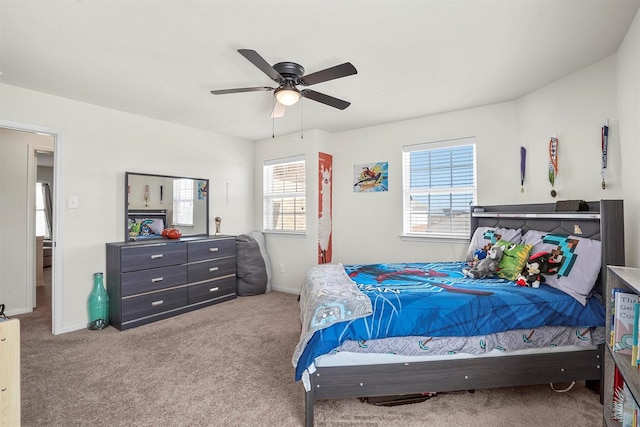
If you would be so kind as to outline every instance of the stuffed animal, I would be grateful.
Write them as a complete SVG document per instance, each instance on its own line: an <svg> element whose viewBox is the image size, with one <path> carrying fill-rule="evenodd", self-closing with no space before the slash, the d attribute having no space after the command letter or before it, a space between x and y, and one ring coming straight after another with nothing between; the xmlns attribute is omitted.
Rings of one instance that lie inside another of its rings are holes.
<svg viewBox="0 0 640 427"><path fill-rule="evenodd" d="M487 251L484 249L476 249L474 252L473 256L473 260L468 262L469 267L473 267L477 265L477 263L483 259L487 257Z"/></svg>
<svg viewBox="0 0 640 427"><path fill-rule="evenodd" d="M488 251L485 258L481 260L474 266L470 268L463 268L462 272L465 276L476 279L488 277L492 277L494 273L498 270L498 265L503 253L503 247L494 244Z"/></svg>
<svg viewBox="0 0 640 427"><path fill-rule="evenodd" d="M516 285L538 288L540 284L545 282L544 274L549 275L557 274L560 264L554 258L553 254L546 252L539 252L530 256L521 275L516 280Z"/></svg>
<svg viewBox="0 0 640 427"><path fill-rule="evenodd" d="M545 280L540 271L540 263L533 260L532 262L531 260L526 263L525 268L522 273L516 280L516 284L517 286L538 288L540 284Z"/></svg>

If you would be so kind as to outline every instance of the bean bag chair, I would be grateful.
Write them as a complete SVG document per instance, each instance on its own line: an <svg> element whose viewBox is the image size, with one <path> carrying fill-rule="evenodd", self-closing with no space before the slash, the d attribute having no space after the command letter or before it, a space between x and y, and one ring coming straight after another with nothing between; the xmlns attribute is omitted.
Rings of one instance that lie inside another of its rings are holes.
<svg viewBox="0 0 640 427"><path fill-rule="evenodd" d="M271 291L270 276L271 278L271 264L267 252L263 233L259 232L251 232L236 237L236 258L237 296L246 296L263 294Z"/></svg>

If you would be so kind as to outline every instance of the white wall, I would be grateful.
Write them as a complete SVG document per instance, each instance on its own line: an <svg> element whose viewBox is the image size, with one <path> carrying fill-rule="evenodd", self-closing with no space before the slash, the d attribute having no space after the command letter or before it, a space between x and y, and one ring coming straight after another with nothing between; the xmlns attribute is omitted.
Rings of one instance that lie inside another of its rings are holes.
<svg viewBox="0 0 640 427"><path fill-rule="evenodd" d="M623 160L621 167L621 190L625 197L625 224L626 238L625 242L627 265L640 268L640 197L638 187L640 180L640 10L636 15L632 24L617 54L617 97L620 127L619 131L621 156Z"/></svg>
<svg viewBox="0 0 640 427"><path fill-rule="evenodd" d="M511 175L514 183L519 179L518 166L511 171L505 165L505 158L519 156L519 152L514 148L511 153L504 151L515 139L515 112L513 103L499 104L356 130L333 135L332 142L334 159L333 184L334 210L333 249L335 262L352 263L431 261L462 259L469 242L434 241L422 239L404 240L400 237L402 233L402 146L466 137L476 137L476 147L478 166L478 200L484 203L497 203L509 201L511 196L505 192ZM389 191L357 193L353 191L354 165L385 161L389 162Z"/></svg>
<svg viewBox="0 0 640 427"><path fill-rule="evenodd" d="M265 239L272 266L272 289L295 293L299 291L306 273L309 268L317 263L318 226L317 222L318 200L318 151L333 154L328 150L330 134L319 130L304 131L304 139L300 138L300 133L296 133L256 142L255 159L255 193L254 202L256 207L254 218L256 230L262 230L262 196L263 180L262 173L264 161L300 155L305 155L305 161L307 185L306 189L307 229L305 235L297 235L273 233L266 233Z"/></svg>
<svg viewBox="0 0 640 427"><path fill-rule="evenodd" d="M53 292L61 292L61 323L58 333L86 327L87 316L86 301L91 289L92 273L105 270L105 242L124 241L124 176L126 171L204 178L210 178L210 232L215 231L214 216L223 217L223 232L227 234L240 234L253 229L253 214L254 143L146 118L101 107L2 84L0 90L2 101L1 120L58 129L62 137L56 147L58 177L56 188L60 196L59 229L56 265L62 266ZM68 196L79 197L79 209L67 209Z"/></svg>
<svg viewBox="0 0 640 427"><path fill-rule="evenodd" d="M518 141L528 148L527 194L530 201L543 203L569 199L596 200L621 198L621 161L619 125L616 98L616 59L614 55L589 66L523 97L517 101L517 123ZM548 179L548 143L555 131L559 140L558 157L558 173L555 184L558 195L555 200L550 196L551 186ZM609 137L608 166L605 174L606 190L601 188L601 128L608 118L610 128Z"/></svg>
<svg viewBox="0 0 640 427"><path fill-rule="evenodd" d="M465 242L402 239L402 191L401 160L402 146L471 136L476 136L478 169L478 204L553 203L558 200L575 199L593 200L623 198L626 205L626 225L627 265L638 265L638 195L634 187L638 180L638 43L637 19L623 46L624 52L602 60L514 101L333 134L324 134L326 151L333 155L333 262L349 263L432 261L462 259L467 246ZM389 161L389 191L380 193L354 193L352 186L354 164ZM293 140L278 139L262 142L255 168L261 167L260 159L296 154L306 150L316 150L308 140L301 141L294 136ZM316 264L313 245L292 245L270 239L270 251L274 248L279 259L305 267ZM551 185L548 180L548 141L555 132L559 139L559 174L556 181L557 198L550 196ZM607 117L610 124L609 153L606 190L601 190L601 169L600 128ZM274 271L276 281L282 290L297 292L307 268L300 268L281 277ZM527 170L524 194L520 190L520 145L527 147ZM256 203L256 224L260 224L261 204ZM632 93L618 101L619 92ZM309 218L315 218L315 211L309 207ZM631 69L620 73L619 65Z"/></svg>

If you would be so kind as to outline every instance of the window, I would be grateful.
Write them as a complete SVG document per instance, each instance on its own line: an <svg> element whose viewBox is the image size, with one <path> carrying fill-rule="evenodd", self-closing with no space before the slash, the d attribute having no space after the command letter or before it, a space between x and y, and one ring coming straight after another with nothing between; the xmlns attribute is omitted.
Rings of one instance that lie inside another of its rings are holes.
<svg viewBox="0 0 640 427"><path fill-rule="evenodd" d="M469 238L470 228L470 206L476 203L477 194L476 173L475 138L461 139L437 142L403 147L403 168L404 172L403 189L403 231L405 235L426 236L444 238Z"/></svg>
<svg viewBox="0 0 640 427"><path fill-rule="evenodd" d="M175 179L173 182L173 225L193 226L194 187L194 180L190 179Z"/></svg>
<svg viewBox="0 0 640 427"><path fill-rule="evenodd" d="M304 155L290 158L265 161L263 168L263 231L296 232L306 232L306 177Z"/></svg>
<svg viewBox="0 0 640 427"><path fill-rule="evenodd" d="M45 193L44 195L45 187L40 183L36 183L36 236L44 236L45 239L49 239L51 235L50 231L49 222L47 219L47 213L45 209Z"/></svg>

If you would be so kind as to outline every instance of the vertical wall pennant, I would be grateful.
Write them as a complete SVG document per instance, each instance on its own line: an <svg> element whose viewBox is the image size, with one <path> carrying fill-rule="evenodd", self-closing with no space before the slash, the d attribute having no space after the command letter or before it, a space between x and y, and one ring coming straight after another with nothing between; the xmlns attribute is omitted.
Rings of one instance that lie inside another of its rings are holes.
<svg viewBox="0 0 640 427"><path fill-rule="evenodd" d="M521 187L521 191L523 194L525 190L524 187L524 183L526 168L526 148L522 146L521 145L520 152L520 167Z"/></svg>
<svg viewBox="0 0 640 427"><path fill-rule="evenodd" d="M558 149L559 141L555 133L551 138L549 142L549 180L552 186L551 195L552 197L556 197L557 193L554 187L555 183L555 179L558 173Z"/></svg>
<svg viewBox="0 0 640 427"><path fill-rule="evenodd" d="M318 212L318 264L330 263L332 258L332 155L320 152L319 155L319 161Z"/></svg>
<svg viewBox="0 0 640 427"><path fill-rule="evenodd" d="M608 144L609 122L606 118L604 125L601 129L601 140L602 162L601 172L602 180L602 190L606 189L605 176L605 171L607 167L607 158Z"/></svg>

